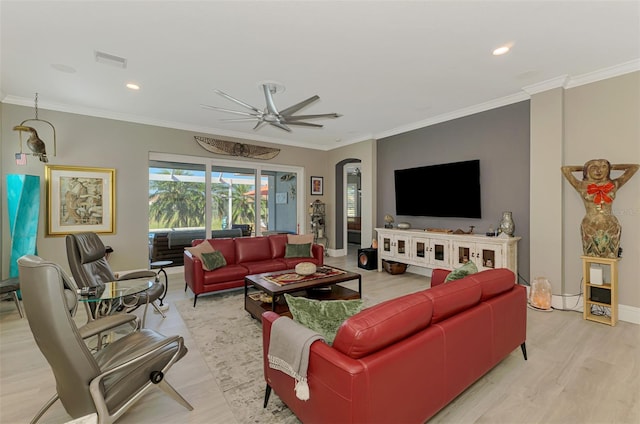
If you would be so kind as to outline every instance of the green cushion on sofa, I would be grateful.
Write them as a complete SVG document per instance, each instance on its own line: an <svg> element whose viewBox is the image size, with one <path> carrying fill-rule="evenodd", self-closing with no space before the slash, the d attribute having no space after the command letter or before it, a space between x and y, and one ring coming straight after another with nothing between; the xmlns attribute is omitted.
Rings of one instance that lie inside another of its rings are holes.
<svg viewBox="0 0 640 424"><path fill-rule="evenodd" d="M311 253L311 243L305 244L291 244L287 243L285 250L285 258L313 257Z"/></svg>
<svg viewBox="0 0 640 424"><path fill-rule="evenodd" d="M220 251L213 251L215 252L203 253L201 254L202 258L203 269L209 271L217 269L227 265L226 261L223 255Z"/></svg>
<svg viewBox="0 0 640 424"><path fill-rule="evenodd" d="M328 344L332 344L340 326L346 319L359 312L363 309L363 301L359 299L353 300L327 300L323 301L293 296L286 294L284 295L294 320L322 335Z"/></svg>
<svg viewBox="0 0 640 424"><path fill-rule="evenodd" d="M469 261L459 268L455 269L446 276L444 283L451 281L457 280L467 276L468 275L478 272L477 267L473 261Z"/></svg>

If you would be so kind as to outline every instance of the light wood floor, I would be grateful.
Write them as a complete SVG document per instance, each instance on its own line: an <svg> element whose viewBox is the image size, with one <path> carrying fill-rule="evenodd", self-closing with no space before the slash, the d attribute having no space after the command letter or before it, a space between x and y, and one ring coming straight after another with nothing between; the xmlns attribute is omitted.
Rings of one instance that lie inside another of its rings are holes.
<svg viewBox="0 0 640 424"><path fill-rule="evenodd" d="M437 423L640 423L640 326L623 322L614 327L582 320L581 314L574 312L542 312L529 310L527 345L529 360L525 362L518 349L429 421ZM209 370L176 309L171 307L165 320L149 310L146 326L165 334L182 334L189 349L188 355L174 366L167 377L174 386L195 408L191 413L159 391L153 391L119 420L121 424L146 423L232 423L236 422ZM0 305L0 424L27 423L55 390L55 382L48 366L34 342L26 319L20 319L13 303L2 301ZM382 272L358 270L354 252L343 258L327 258L327 263L362 273L364 295L377 302L428 287L428 278L410 273L393 276ZM191 293L184 293L182 274L170 274L169 302L192 297ZM70 419L58 401L43 417L41 423L62 423ZM420 393L406 393L419 401Z"/></svg>

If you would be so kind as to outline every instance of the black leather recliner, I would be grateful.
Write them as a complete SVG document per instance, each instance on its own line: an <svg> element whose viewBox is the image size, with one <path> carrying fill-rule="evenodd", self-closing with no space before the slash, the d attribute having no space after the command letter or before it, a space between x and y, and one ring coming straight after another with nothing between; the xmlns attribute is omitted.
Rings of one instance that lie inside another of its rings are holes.
<svg viewBox="0 0 640 424"><path fill-rule="evenodd" d="M122 304L127 306L123 307L123 312L130 312L149 303L164 317L166 316L154 302L165 293L165 286L157 278L157 274L153 271L137 271L121 275L116 277L106 259L105 252L105 246L96 233L87 232L66 235L66 242L67 256L72 276L79 287L104 287L105 282L118 281L140 278L149 278L155 281L153 286L144 292L125 298ZM142 326L144 328L146 313L142 317ZM92 303L92 311L95 315L96 305Z"/></svg>

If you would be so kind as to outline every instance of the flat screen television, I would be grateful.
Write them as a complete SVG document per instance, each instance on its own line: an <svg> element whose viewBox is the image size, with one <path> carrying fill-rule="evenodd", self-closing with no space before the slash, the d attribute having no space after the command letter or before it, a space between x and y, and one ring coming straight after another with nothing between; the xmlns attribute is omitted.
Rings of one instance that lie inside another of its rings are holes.
<svg viewBox="0 0 640 424"><path fill-rule="evenodd" d="M395 170L395 189L396 215L442 217L481 218L480 160L475 160Z"/></svg>

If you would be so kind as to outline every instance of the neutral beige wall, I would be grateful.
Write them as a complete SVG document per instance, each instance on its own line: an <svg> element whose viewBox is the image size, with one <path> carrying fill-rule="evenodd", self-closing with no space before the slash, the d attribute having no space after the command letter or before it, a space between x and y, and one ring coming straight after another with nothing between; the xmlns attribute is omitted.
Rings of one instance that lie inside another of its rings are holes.
<svg viewBox="0 0 640 424"><path fill-rule="evenodd" d="M563 137L563 109L564 89L559 88L532 95L530 105L531 122L530 163L530 278L546 277L552 286L552 292L556 294L567 293L563 290L562 279L562 194L559 170L562 165Z"/></svg>
<svg viewBox="0 0 640 424"><path fill-rule="evenodd" d="M582 165L590 159L603 158L613 163L640 163L640 71L565 90L565 114L564 165ZM622 226L621 246L624 251L619 266L619 304L640 308L640 285L638 279L640 272L640 174L637 174L619 190L613 205L613 211ZM564 212L563 223L565 244L563 251L565 267L564 272L566 293L579 293L582 278L581 261L580 223L585 213L583 204L578 194L567 182L562 181L564 196L563 205Z"/></svg>
<svg viewBox="0 0 640 424"><path fill-rule="evenodd" d="M116 172L116 234L102 236L103 241L115 249L111 262L115 270L147 269L148 251L147 245L148 223L148 156L150 151L238 160L243 158L211 154L200 147L193 138L197 133L39 109L39 117L49 121L55 126L57 135L57 157L50 156L50 164L114 168ZM40 256L59 263L68 269L65 248L64 237L44 237L46 211L45 204L44 164L32 157L28 157L28 166L17 166L13 156L17 146L18 134L12 130L13 126L34 115L31 108L4 104L2 110L2 187L6 190L6 174L14 172L41 176L43 205L41 209L37 249ZM305 167L306 176L316 175L325 177L325 195L319 198L330 204L331 192L327 184L328 170L328 152L285 146L274 146L282 148L281 154L268 162ZM9 248L8 224L6 216L6 199L2 196L2 248L5 253ZM2 255L2 276L8 275L8 256ZM306 204L319 196L309 196L309 181L305 184ZM252 144L266 144L251 141Z"/></svg>

